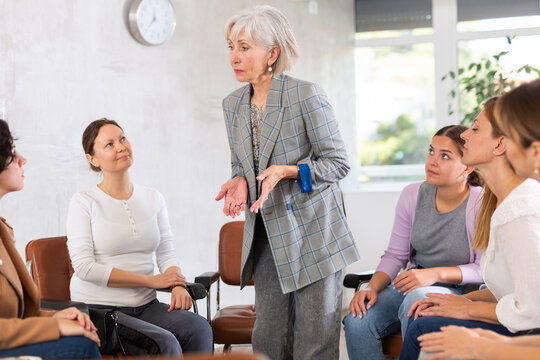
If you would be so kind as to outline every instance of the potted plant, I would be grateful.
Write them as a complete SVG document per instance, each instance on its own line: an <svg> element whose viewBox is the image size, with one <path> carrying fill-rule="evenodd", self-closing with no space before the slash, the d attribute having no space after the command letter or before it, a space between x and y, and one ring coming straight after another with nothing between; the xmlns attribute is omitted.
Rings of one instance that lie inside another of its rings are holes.
<svg viewBox="0 0 540 360"><path fill-rule="evenodd" d="M472 125L478 113L480 112L483 102L492 97L498 96L520 84L523 80L516 80L516 75L521 73L534 74L540 78L540 70L528 64L523 65L516 69L510 70L505 69L501 63L501 59L508 55L510 51L502 51L493 55L481 58L478 62L472 62L463 67L459 67L456 71L450 71L442 77L442 81L450 79L456 82L455 88L451 90L449 95L453 99L459 94L460 99L464 99L465 97L472 98L472 104L464 105L460 104L461 124L468 126ZM455 111L449 103L448 110L448 115L452 115ZM515 35L506 37L507 42L511 45Z"/></svg>

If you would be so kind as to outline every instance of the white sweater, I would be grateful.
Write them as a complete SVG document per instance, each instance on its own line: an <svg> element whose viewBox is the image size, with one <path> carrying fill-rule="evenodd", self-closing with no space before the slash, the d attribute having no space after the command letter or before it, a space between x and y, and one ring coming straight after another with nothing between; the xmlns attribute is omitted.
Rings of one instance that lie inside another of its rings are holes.
<svg viewBox="0 0 540 360"><path fill-rule="evenodd" d="M75 194L71 200L68 213L67 225L68 247L73 267L75 272L71 280L70 289L72 300L95 304L132 307L144 305L156 298L155 290L147 288L111 288L106 286L113 268L144 275L154 275L154 253L160 272L164 272L167 268L178 265L173 243L173 235L170 227L166 205L163 196L154 189L135 185L130 200L119 200L112 198L96 186L92 189Z"/></svg>
<svg viewBox="0 0 540 360"><path fill-rule="evenodd" d="M489 243L481 261L481 270L486 284L498 301L496 308L497 319L512 332L531 329L540 327L540 286L538 286L538 274L540 274L540 185L536 180L528 179L511 192L496 209L492 217Z"/></svg>

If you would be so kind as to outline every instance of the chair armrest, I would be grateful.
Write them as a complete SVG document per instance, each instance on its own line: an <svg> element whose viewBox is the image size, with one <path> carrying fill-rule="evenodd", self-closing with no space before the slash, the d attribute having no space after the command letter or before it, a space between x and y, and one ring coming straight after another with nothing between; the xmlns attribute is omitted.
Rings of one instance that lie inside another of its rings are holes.
<svg viewBox="0 0 540 360"><path fill-rule="evenodd" d="M75 307L81 311L87 314L89 313L88 307L86 303L64 300L40 299L40 309L47 310L56 310L56 311L65 309L71 307Z"/></svg>
<svg viewBox="0 0 540 360"><path fill-rule="evenodd" d="M206 298L207 295L205 287L202 284L194 282L196 283L187 283L188 291L193 299L196 300L202 299Z"/></svg>
<svg viewBox="0 0 540 360"><path fill-rule="evenodd" d="M356 289L362 282L369 281L373 275L373 272L367 272L365 273L353 274L349 274L345 275L343 282L344 287Z"/></svg>
<svg viewBox="0 0 540 360"><path fill-rule="evenodd" d="M187 283L186 286L189 294L192 298L194 300L198 300L202 299L206 297L206 291L203 285L202 285L198 283ZM157 289L157 291L171 293L172 289L170 288L160 288L162 289Z"/></svg>
<svg viewBox="0 0 540 360"><path fill-rule="evenodd" d="M199 283L199 284L203 285L206 291L209 291L212 284L216 282L220 278L220 274L217 272L206 272L196 277L195 278L195 283Z"/></svg>

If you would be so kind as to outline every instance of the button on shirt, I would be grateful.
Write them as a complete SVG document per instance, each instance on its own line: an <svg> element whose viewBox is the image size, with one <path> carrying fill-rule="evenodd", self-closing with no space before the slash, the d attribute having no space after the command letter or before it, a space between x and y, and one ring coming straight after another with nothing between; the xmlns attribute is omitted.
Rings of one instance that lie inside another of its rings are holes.
<svg viewBox="0 0 540 360"><path fill-rule="evenodd" d="M163 197L157 190L135 185L131 198L127 200L118 200L111 197L96 186L90 190L74 194L70 204L67 223L68 246L75 273L71 280L70 288L72 300L95 304L122 306L140 306L156 298L155 290L146 288L111 288L106 286L113 268L149 276L154 274L154 253L160 271L164 272L169 266L178 266L173 243L173 235L170 227L166 205Z"/></svg>

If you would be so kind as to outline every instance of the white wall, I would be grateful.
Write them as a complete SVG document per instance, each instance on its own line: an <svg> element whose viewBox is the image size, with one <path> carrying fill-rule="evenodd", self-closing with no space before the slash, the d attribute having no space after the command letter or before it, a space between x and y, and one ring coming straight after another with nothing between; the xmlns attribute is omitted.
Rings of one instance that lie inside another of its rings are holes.
<svg viewBox="0 0 540 360"><path fill-rule="evenodd" d="M213 200L221 184L230 174L228 162L229 154L221 109L221 98L239 86L229 66L223 28L227 18L242 8L264 2L241 0L171 0L176 10L177 28L171 39L163 46L149 47L138 44L127 31L127 11L131 1L87 0L0 0L0 116L7 119L15 135L20 138L16 148L29 159L26 168L26 186L23 191L7 195L0 203L0 213L15 229L18 249L22 252L29 239L64 234L68 202L73 193L98 183L100 178L89 170L80 145L81 132L89 122L104 116L118 121L124 128L134 147L135 161L131 174L134 182L158 188L167 200L178 253L183 270L189 279L202 272L215 269L217 237L220 226L228 220L221 212L221 204ZM318 0L318 14L309 14L307 1L270 0L265 2L281 9L290 20L299 42L302 56L290 74L322 84L328 93L336 111L352 162L357 161L354 139L354 81L353 56L354 8L352 0ZM350 221L364 259L353 267L363 270L374 266L386 241L396 194L346 194ZM252 302L253 292L249 289L241 295L226 288L223 303Z"/></svg>

